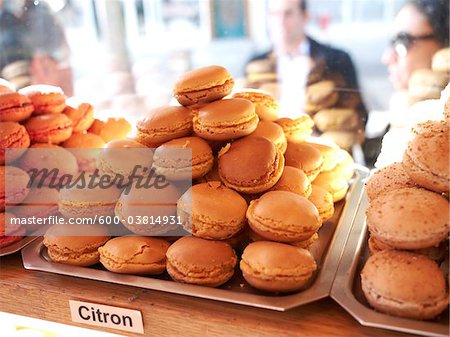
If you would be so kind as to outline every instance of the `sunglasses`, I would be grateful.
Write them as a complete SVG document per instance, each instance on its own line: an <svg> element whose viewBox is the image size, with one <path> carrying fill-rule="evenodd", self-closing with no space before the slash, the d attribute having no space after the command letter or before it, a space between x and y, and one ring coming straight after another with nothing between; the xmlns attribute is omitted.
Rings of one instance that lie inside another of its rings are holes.
<svg viewBox="0 0 450 337"><path fill-rule="evenodd" d="M435 38L434 34L428 34L419 36L415 36L405 32L401 32L391 39L390 43L392 47L396 52L398 55L403 57L406 56L409 50L414 43L418 41L425 40L430 40Z"/></svg>

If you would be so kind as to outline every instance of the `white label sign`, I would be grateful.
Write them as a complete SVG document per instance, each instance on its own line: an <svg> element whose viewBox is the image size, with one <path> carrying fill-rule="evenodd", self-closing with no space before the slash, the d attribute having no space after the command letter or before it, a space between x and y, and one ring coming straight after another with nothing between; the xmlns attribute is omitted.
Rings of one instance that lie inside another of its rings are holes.
<svg viewBox="0 0 450 337"><path fill-rule="evenodd" d="M143 334L144 332L142 316L140 311L116 307L72 300L69 300L72 321L75 322L96 326L116 329Z"/></svg>

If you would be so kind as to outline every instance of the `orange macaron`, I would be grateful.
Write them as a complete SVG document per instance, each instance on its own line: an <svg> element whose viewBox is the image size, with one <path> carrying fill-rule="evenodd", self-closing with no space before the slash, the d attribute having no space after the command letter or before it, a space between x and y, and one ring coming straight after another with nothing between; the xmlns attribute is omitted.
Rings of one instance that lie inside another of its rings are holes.
<svg viewBox="0 0 450 337"><path fill-rule="evenodd" d="M44 115L35 116L26 122L25 126L30 136L31 142L36 143L50 143L57 144L63 142L67 140L71 137L73 128L72 127L72 122L66 115L62 114L48 114Z"/></svg>
<svg viewBox="0 0 450 337"><path fill-rule="evenodd" d="M272 141L280 151L284 154L286 150L287 146L287 140L284 132L281 126L273 122L267 121L260 121L255 131L250 135L255 136L259 136L264 137Z"/></svg>
<svg viewBox="0 0 450 337"><path fill-rule="evenodd" d="M88 103L79 101L75 98L71 98L66 101L66 106L63 113L67 115L72 122L73 128L73 132L82 132L87 130L93 124L94 120L94 110L92 105Z"/></svg>
<svg viewBox="0 0 450 337"><path fill-rule="evenodd" d="M0 122L0 164L3 165L6 161L9 162L13 161L20 157L30 145L30 139L25 127L15 122ZM6 148L13 149L7 152Z"/></svg>
<svg viewBox="0 0 450 337"><path fill-rule="evenodd" d="M234 85L234 81L231 75L226 68L215 65L211 65L193 70L182 75L176 82L174 86L173 95L181 105L186 106L211 102L222 98L231 93Z"/></svg>
<svg viewBox="0 0 450 337"><path fill-rule="evenodd" d="M23 88L18 91L19 93L28 97L31 101L34 107L34 115L61 113L64 109L66 105L65 101L66 97L64 93L60 87L48 85L40 84L42 85L31 85Z"/></svg>
<svg viewBox="0 0 450 337"><path fill-rule="evenodd" d="M15 92L0 92L0 122L5 121L18 122L26 119L30 117L34 109L30 99L28 97Z"/></svg>
<svg viewBox="0 0 450 337"><path fill-rule="evenodd" d="M300 169L304 171L310 180L312 181L318 176L321 171L323 163L323 158L319 150L305 143L291 143L289 141L285 155L286 161L286 165L292 166Z"/></svg>
<svg viewBox="0 0 450 337"><path fill-rule="evenodd" d="M104 142L108 142L112 140L126 138L131 131L132 127L130 123L125 119L123 118L109 118L105 121L100 120L96 118L88 131L92 133L96 134L103 138Z"/></svg>
<svg viewBox="0 0 450 337"><path fill-rule="evenodd" d="M284 158L282 154L271 141L262 137L247 137L226 146L220 151L218 164L219 166L219 174L222 181L228 187L243 193L253 194L263 192L269 189L275 185L281 177L284 167Z"/></svg>
<svg viewBox="0 0 450 337"><path fill-rule="evenodd" d="M238 92L232 95L233 98L241 98L249 100L255 105L256 112L260 120L265 121L274 121L278 119L279 111L279 106L275 98L270 94L260 90L252 89L246 89L248 90Z"/></svg>
<svg viewBox="0 0 450 337"><path fill-rule="evenodd" d="M256 113L254 104L248 100L240 98L233 98L217 101L200 108L193 118L193 127L196 134L204 139L221 141L234 139L251 134L257 127L259 119Z"/></svg>
<svg viewBox="0 0 450 337"><path fill-rule="evenodd" d="M279 125L281 126L285 134L288 141L295 142L301 142L303 141L312 134L314 123L312 119L308 115L304 114L299 117L295 119L287 118L281 118L275 121Z"/></svg>
<svg viewBox="0 0 450 337"><path fill-rule="evenodd" d="M297 194L307 198L309 197L312 191L311 183L306 174L301 170L297 168L289 166L285 166L281 177L277 183L273 186L271 190L285 191L289 191Z"/></svg>

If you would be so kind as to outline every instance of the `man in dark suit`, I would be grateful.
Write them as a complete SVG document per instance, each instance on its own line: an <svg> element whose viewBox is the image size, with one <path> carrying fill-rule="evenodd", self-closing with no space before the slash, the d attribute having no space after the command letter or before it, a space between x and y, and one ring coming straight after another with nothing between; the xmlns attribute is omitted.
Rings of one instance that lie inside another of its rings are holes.
<svg viewBox="0 0 450 337"><path fill-rule="evenodd" d="M304 111L306 102L308 98L308 88L316 89L310 85L321 81L329 80L334 82L335 90L338 94L338 100L326 108L339 108L354 109L358 116L360 121L358 130L353 130L360 135L355 138L355 142L361 143L363 138L362 131L367 120L367 111L362 101L358 84L355 68L350 57L346 52L318 42L306 35L305 28L309 19L306 0L269 0L268 8L269 14L268 20L273 47L271 51L255 57L248 64L246 70L250 86L263 88L269 88L266 82L276 82L282 116L294 117ZM319 91L321 86L317 86ZM313 114L318 111L312 111Z"/></svg>

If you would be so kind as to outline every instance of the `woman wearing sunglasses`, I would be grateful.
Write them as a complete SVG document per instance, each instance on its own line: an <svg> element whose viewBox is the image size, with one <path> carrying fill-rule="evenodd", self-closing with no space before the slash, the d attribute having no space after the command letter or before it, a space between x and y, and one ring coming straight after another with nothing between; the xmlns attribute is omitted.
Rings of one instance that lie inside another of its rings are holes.
<svg viewBox="0 0 450 337"><path fill-rule="evenodd" d="M416 69L430 68L433 55L440 49L449 45L449 0L410 0L401 9L395 19L394 24L394 35L391 41L390 46L383 55L383 63L387 65L390 79L396 90L400 90L407 89L408 82L411 75Z"/></svg>

